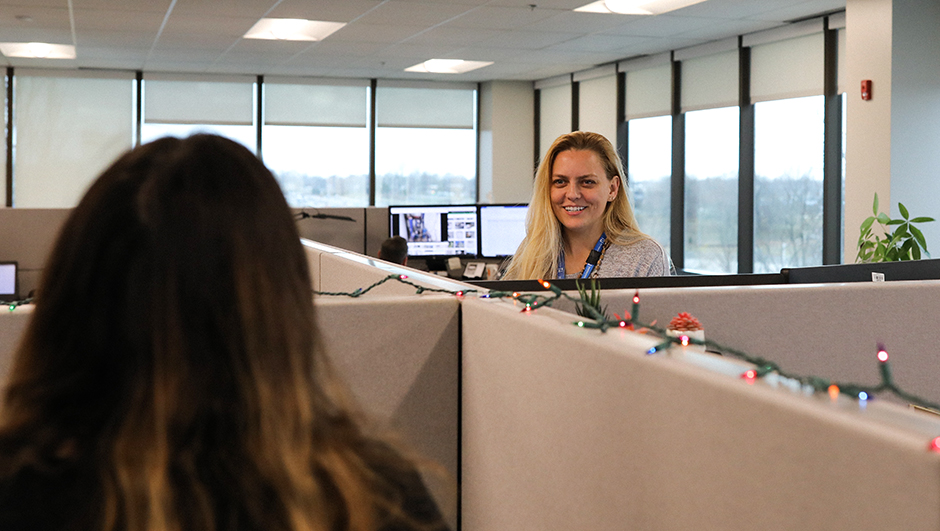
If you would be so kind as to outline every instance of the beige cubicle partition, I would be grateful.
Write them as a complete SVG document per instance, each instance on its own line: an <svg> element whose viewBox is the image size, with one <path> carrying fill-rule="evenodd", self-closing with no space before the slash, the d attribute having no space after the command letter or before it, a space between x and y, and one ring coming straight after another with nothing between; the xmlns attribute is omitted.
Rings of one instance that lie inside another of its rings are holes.
<svg viewBox="0 0 940 531"><path fill-rule="evenodd" d="M702 322L707 339L777 362L787 371L834 380L870 384L879 383L876 355L879 344L883 344L890 354L895 381L908 391L940 404L940 347L936 339L936 316L940 314L940 281L893 281L820 284L640 289L640 320L647 323L654 320L663 327L679 312L689 312ZM600 298L612 313L631 309L634 290L603 290ZM574 312L574 304L560 300L556 307Z"/></svg>
<svg viewBox="0 0 940 531"><path fill-rule="evenodd" d="M316 320L325 350L369 417L381 427L389 429L420 456L442 465L444 473L430 469L424 471L425 480L453 525L456 521L458 461L459 375L459 301L454 296L429 295L405 297L373 297L358 299L319 297L315 301Z"/></svg>
<svg viewBox="0 0 940 531"><path fill-rule="evenodd" d="M657 339L617 329L604 333L575 326L571 315L548 308L527 315L504 301L468 300L463 303L462 394L462 511L464 531L516 530L757 530L827 529L840 530L940 530L940 454L928 451L928 443L940 433L940 418L876 401L862 408L852 399L808 396L759 380L750 385L739 377L740 365L708 354L645 354Z"/></svg>

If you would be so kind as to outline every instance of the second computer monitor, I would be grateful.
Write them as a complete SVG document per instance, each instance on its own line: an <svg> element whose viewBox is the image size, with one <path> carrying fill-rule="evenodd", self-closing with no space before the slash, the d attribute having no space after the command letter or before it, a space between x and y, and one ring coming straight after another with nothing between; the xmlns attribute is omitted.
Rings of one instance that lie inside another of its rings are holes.
<svg viewBox="0 0 940 531"><path fill-rule="evenodd" d="M484 204L479 206L480 220L480 256L488 258L506 257L513 255L526 235L525 222L528 206L516 204Z"/></svg>

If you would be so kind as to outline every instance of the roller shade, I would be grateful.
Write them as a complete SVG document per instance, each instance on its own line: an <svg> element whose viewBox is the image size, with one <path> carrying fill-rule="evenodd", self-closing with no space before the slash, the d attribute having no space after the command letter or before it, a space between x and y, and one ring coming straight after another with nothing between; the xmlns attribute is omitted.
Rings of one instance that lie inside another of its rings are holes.
<svg viewBox="0 0 940 531"><path fill-rule="evenodd" d="M751 98L753 102L818 95L822 95L824 90L824 37L821 32L776 42L756 45L751 48Z"/></svg>
<svg viewBox="0 0 940 531"><path fill-rule="evenodd" d="M254 120L254 83L249 81L176 80L172 79L144 79L144 121L148 123L191 124L252 125Z"/></svg>
<svg viewBox="0 0 940 531"><path fill-rule="evenodd" d="M332 126L363 127L367 125L368 99L368 88L364 86L342 86L295 84L273 84L265 83L265 124L276 125Z"/></svg>
<svg viewBox="0 0 940 531"><path fill-rule="evenodd" d="M716 108L737 105L738 101L738 51L734 50L723 53L688 59L681 62L681 108L682 112L711 108Z"/></svg>
<svg viewBox="0 0 940 531"><path fill-rule="evenodd" d="M571 132L572 100L571 83L564 85L540 89L540 116L539 141L540 157L544 154L558 136Z"/></svg>
<svg viewBox="0 0 940 531"><path fill-rule="evenodd" d="M671 114L671 81L672 77L671 64L665 64L651 68L627 71L626 76L626 111L627 119L664 115Z"/></svg>
<svg viewBox="0 0 940 531"><path fill-rule="evenodd" d="M617 80L616 75L596 78L580 82L579 91L579 129L599 133L608 138L612 143L616 144L617 118L616 114L617 92Z"/></svg>
<svg viewBox="0 0 940 531"><path fill-rule="evenodd" d="M376 101L377 127L434 128L472 129L474 125L474 90L462 89L413 88L399 87L385 87L381 86L376 89Z"/></svg>

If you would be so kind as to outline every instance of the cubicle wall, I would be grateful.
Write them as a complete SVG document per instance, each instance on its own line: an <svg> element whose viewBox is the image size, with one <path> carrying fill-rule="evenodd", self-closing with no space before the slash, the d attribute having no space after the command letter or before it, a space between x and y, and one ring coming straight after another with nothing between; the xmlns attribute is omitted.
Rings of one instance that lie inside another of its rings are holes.
<svg viewBox="0 0 940 531"><path fill-rule="evenodd" d="M316 317L325 349L370 418L400 434L408 446L441 463L453 482L427 475L435 496L444 508L459 507L460 527L468 531L582 529L800 529L940 529L940 454L928 451L928 443L940 433L940 418L877 399L862 407L853 399L796 393L766 378L749 384L738 376L747 366L736 360L674 348L651 356L644 353L659 339L619 329L605 333L575 326L572 302L525 313L516 301L432 293L427 289L470 290L474 287L318 243L303 241L315 290L342 293L315 297ZM936 395L926 376L919 380L916 370L935 375L929 316L936 313L938 282L897 282L885 284L641 289L640 319L667 322L676 312L689 311L704 323L709 338L817 375L876 383L875 341L886 341L897 382L912 391ZM4 377L12 350L30 316L30 306L0 313L0 377ZM602 303L617 314L632 307L633 290L603 291ZM418 287L391 279L358 298L347 294L402 273Z"/></svg>
<svg viewBox="0 0 940 531"><path fill-rule="evenodd" d="M315 315L322 346L338 372L346 381L364 413L380 430L395 433L404 447L441 466L421 468L426 483L454 526L456 518L459 466L458 432L459 426L459 300L453 296L429 294L418 297L388 297L376 292L366 299L324 296L315 299ZM0 383L6 381L15 348L30 319L34 306L26 305L13 310L0 312Z"/></svg>
<svg viewBox="0 0 940 531"><path fill-rule="evenodd" d="M844 397L834 402L827 396L806 396L759 381L750 385L737 376L741 366L710 355L644 354L658 340L618 329L605 333L573 326L571 315L545 308L527 315L500 301L470 300L463 302L462 479L464 531L502 530L676 530L841 529L845 530L940 529L940 454L927 451L930 440L940 433L940 418L877 402L864 408Z"/></svg>
<svg viewBox="0 0 940 531"><path fill-rule="evenodd" d="M61 227L72 209L26 209L0 208L0 261L18 261L18 283L20 295L26 296L38 286L42 269Z"/></svg>
<svg viewBox="0 0 940 531"><path fill-rule="evenodd" d="M689 312L701 321L708 339L776 362L788 371L835 380L875 385L880 381L876 355L878 345L883 344L889 352L895 381L908 391L940 404L940 349L935 338L936 316L940 314L940 281L897 281L837 284L803 284L799 285L640 289L640 321L664 326L679 312ZM631 309L634 290L603 290L600 301L612 314ZM558 308L574 312L574 303L562 300L557 303Z"/></svg>
<svg viewBox="0 0 940 531"><path fill-rule="evenodd" d="M17 261L19 266L18 279L20 295L24 296L37 287L42 269L61 227L71 210L66 208L45 209L0 208L0 261ZM388 235L388 208L365 208L291 209L297 217L302 212L312 215L322 214L350 218L352 220L327 218L306 218L297 220L297 227L301 237L317 241L333 247L371 256L377 256L381 244Z"/></svg>
<svg viewBox="0 0 940 531"><path fill-rule="evenodd" d="M443 470L432 467L423 469L425 481L454 526L457 508L459 389L459 301L453 296L430 295L418 297L388 297L378 296L362 299L320 297L315 302L316 320L325 350L370 418L401 437L406 446L424 458L442 465Z"/></svg>

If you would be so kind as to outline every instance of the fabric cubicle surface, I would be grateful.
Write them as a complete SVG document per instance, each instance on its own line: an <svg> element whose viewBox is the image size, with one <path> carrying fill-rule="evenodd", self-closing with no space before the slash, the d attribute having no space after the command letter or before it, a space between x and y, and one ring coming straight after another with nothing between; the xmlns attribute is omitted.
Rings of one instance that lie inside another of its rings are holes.
<svg viewBox="0 0 940 531"><path fill-rule="evenodd" d="M310 240L301 239L308 260L313 288L317 291L351 293L359 289L364 289L391 275L406 275L408 282L427 288L435 289L475 291L480 290L475 286L426 272L358 254ZM378 287L369 296L403 295L416 294L417 287L395 281L389 281Z"/></svg>
<svg viewBox="0 0 940 531"><path fill-rule="evenodd" d="M454 529L456 504L456 479L458 475L459 301L453 296L423 295L419 297L371 297L360 299L336 298L323 296L315 298L315 313L322 344L338 371L348 383L354 395L369 417L401 436L405 443L422 457L443 465L446 475L425 470L425 480Z"/></svg>
<svg viewBox="0 0 940 531"><path fill-rule="evenodd" d="M876 352L882 343L889 353L895 382L907 391L940 404L940 351L935 340L936 316L940 314L940 281L925 281L857 282L841 284L801 284L797 285L640 289L640 321L648 323L654 320L663 328L679 312L689 312L702 323L707 339L775 362L788 372L844 382L877 385L880 380ZM601 294L602 305L619 314L631 308L634 290L604 290ZM559 301L557 307L574 313L574 303Z"/></svg>
<svg viewBox="0 0 940 531"><path fill-rule="evenodd" d="M463 302L462 473L463 530L472 531L503 529L543 531L576 529L713 530L793 529L940 529L940 454L927 451L931 439L940 433L940 418L876 400L862 410L853 399L798 394L760 380L750 386L738 376L739 364L713 355L644 354L658 339L618 329L605 333L573 326L571 315L547 307L527 315L506 302L469 299ZM705 359L720 369L703 369Z"/></svg>

